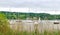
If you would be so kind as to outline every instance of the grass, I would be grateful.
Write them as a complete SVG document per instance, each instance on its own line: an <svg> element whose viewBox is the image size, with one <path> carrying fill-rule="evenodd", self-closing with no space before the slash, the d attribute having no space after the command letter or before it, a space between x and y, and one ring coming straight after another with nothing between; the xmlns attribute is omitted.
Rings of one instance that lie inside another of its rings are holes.
<svg viewBox="0 0 60 35"><path fill-rule="evenodd" d="M56 30L52 31L44 30L44 32L40 32L36 30L36 31L29 32L27 31L10 31L12 30L9 31L5 34L0 32L0 35L60 35L60 30Z"/></svg>
<svg viewBox="0 0 60 35"><path fill-rule="evenodd" d="M38 34L34 32L29 32L26 31L22 32L9 32L6 34L5 35L60 35L60 31L56 31L52 32L45 31L42 33L38 33ZM0 33L0 35L4 35L5 34Z"/></svg>
<svg viewBox="0 0 60 35"><path fill-rule="evenodd" d="M60 31L51 31L53 32L47 31L45 29L45 31L41 33L37 32L39 33L32 31L34 32L28 32L26 31L22 32L18 32L18 31L13 33L12 31L10 34L10 32L6 35L60 35Z"/></svg>

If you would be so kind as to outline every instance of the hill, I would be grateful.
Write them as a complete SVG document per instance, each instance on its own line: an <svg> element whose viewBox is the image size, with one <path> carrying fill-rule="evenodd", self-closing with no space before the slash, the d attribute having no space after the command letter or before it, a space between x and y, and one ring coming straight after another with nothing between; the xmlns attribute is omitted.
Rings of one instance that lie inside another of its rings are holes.
<svg viewBox="0 0 60 35"><path fill-rule="evenodd" d="M25 20L26 18L30 18L34 19L34 17L38 18L36 19L41 18L41 20L60 20L60 15L53 15L46 13L28 13L16 12L12 12L4 11L0 11L0 13L2 13L7 16L5 17L8 19L20 19Z"/></svg>

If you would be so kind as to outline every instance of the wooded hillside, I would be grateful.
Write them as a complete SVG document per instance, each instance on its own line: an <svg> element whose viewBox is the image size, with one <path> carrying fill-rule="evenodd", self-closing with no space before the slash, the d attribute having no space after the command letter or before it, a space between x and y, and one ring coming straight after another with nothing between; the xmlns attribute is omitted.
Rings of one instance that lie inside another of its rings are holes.
<svg viewBox="0 0 60 35"><path fill-rule="evenodd" d="M4 13L2 14L6 15L7 19L21 19L25 20L27 18L32 18L33 19L35 17L38 19L40 16L41 20L59 20L60 19L60 15L53 15L46 13L28 13L16 12L10 12L4 11L0 11L0 13Z"/></svg>

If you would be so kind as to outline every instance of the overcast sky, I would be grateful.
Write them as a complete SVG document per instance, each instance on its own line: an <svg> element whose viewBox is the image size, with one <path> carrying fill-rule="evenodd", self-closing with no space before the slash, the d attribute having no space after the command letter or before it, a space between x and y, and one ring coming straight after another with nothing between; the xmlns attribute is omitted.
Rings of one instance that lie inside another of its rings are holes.
<svg viewBox="0 0 60 35"><path fill-rule="evenodd" d="M36 12L36 10L39 14L39 12L43 12L54 14L60 14L59 10L60 12L60 0L0 0L0 11L4 10L5 11L13 11L11 12L16 11L20 12L18 11L24 12L28 12L29 10L30 7L30 12ZM52 12L53 10L53 13ZM57 11L57 12L56 13L56 11Z"/></svg>

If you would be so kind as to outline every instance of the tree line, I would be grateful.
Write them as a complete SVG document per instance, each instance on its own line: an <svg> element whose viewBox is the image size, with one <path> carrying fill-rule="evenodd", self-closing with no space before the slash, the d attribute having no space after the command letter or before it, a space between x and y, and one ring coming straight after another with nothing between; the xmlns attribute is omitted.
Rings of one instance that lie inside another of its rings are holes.
<svg viewBox="0 0 60 35"><path fill-rule="evenodd" d="M59 20L60 19L60 15L53 15L46 13L28 13L16 12L12 12L4 11L0 11L0 13L3 13L6 17L8 19L21 19L25 20L27 18L32 18L32 20L35 16L38 20L39 17L41 20Z"/></svg>

